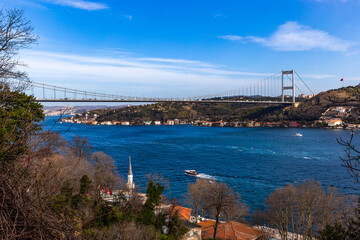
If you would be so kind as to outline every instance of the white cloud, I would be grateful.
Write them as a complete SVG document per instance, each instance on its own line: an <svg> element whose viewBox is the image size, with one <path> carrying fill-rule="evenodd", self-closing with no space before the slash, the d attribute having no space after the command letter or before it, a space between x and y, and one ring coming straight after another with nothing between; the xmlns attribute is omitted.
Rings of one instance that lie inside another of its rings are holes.
<svg viewBox="0 0 360 240"><path fill-rule="evenodd" d="M266 38L252 36L242 37L248 40L279 51L305 51L318 49L327 51L342 52L347 52L353 47L358 44L335 37L324 31L313 29L307 26L301 25L296 22L289 21L284 24L279 26L278 28L273 34ZM221 37L229 40L241 40L235 38L227 37L229 38ZM242 36L235 36L240 38ZM226 35L229 36L234 36L232 35Z"/></svg>
<svg viewBox="0 0 360 240"><path fill-rule="evenodd" d="M223 35L225 36L221 36L217 37L219 38L232 41L236 41L243 40L244 38L244 37L236 35Z"/></svg>
<svg viewBox="0 0 360 240"><path fill-rule="evenodd" d="M57 4L63 6L67 6L80 9L92 11L93 10L100 10L109 8L106 4L102 3L88 1L78 0L47 0L55 4Z"/></svg>
<svg viewBox="0 0 360 240"><path fill-rule="evenodd" d="M139 58L126 56L116 57L102 57L78 55L47 52L27 51L22 58L30 66L27 70L33 81L57 85L70 88L81 88L85 90L110 93L125 95L131 95L138 96L142 94L149 97L159 96L168 97L168 96L175 97L194 96L217 92L240 87L251 82L260 80L270 75L269 73L258 73L229 71L221 67L204 62L182 59L152 58Z"/></svg>

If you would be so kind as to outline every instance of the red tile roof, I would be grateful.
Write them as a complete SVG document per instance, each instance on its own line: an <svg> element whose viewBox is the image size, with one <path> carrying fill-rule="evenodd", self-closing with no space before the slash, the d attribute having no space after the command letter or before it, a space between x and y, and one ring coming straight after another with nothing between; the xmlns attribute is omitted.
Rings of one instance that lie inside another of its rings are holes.
<svg viewBox="0 0 360 240"><path fill-rule="evenodd" d="M189 221L190 219L191 214L192 210L192 209L179 206L175 206L173 210L173 214L175 214L176 213L179 218L185 220Z"/></svg>
<svg viewBox="0 0 360 240"><path fill-rule="evenodd" d="M257 239L261 236L262 232L253 228L252 227L245 224L240 223L232 221L231 222L225 223L220 223L218 226L218 230L217 237L220 239L242 240L253 240ZM206 226L208 227L203 227L201 228L202 232L202 239L214 238L213 237L214 231L214 226Z"/></svg>
<svg viewBox="0 0 360 240"><path fill-rule="evenodd" d="M196 224L200 226L202 227L206 227L215 225L215 221L211 220L205 220L207 221L203 221Z"/></svg>

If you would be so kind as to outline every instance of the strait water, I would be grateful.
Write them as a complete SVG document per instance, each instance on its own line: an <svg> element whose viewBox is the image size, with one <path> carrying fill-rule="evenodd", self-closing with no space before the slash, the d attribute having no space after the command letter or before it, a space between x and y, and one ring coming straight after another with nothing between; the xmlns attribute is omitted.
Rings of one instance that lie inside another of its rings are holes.
<svg viewBox="0 0 360 240"><path fill-rule="evenodd" d="M262 207L266 198L275 188L289 184L300 182L304 179L314 179L321 182L325 186L337 186L341 192L351 194L360 194L360 184L355 182L341 165L339 156L343 154L343 148L336 142L336 138L349 138L351 132L346 130L310 129L270 128L222 128L198 127L186 125L179 126L96 126L65 123L53 125L56 117L47 117L45 123L46 128L61 132L62 137L69 140L76 135L87 138L93 147L93 151L102 151L114 158L120 175L126 179L128 164L128 156L131 155L135 184L141 185L143 190L146 181L144 176L149 173L158 173L168 180L166 195L183 201L188 183L194 183L197 178L184 175L184 169L193 169L202 174L198 177L210 178L226 183L241 195L243 200L254 210ZM355 138L359 140L360 131L355 131ZM296 137L295 133L302 133L303 137Z"/></svg>

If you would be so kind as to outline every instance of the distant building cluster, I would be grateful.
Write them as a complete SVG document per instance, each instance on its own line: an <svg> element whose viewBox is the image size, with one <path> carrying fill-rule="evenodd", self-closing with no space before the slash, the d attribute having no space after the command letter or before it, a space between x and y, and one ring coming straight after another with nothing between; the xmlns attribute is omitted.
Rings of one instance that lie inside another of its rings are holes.
<svg viewBox="0 0 360 240"><path fill-rule="evenodd" d="M310 99L314 97L316 95L312 94L307 95L305 94L302 94L298 95L298 98L306 99Z"/></svg>
<svg viewBox="0 0 360 240"><path fill-rule="evenodd" d="M348 115L356 108L349 106L335 106L337 107L332 107L328 108L316 122L317 125L325 125L328 127L333 128L337 128L356 129L356 128L360 129L360 124L353 124L347 123L342 120L349 116Z"/></svg>
<svg viewBox="0 0 360 240"><path fill-rule="evenodd" d="M74 117L74 116L61 119L61 122L72 123L84 124L93 125L120 125L124 126L137 125L180 125L193 124L193 122L185 120L181 120L177 119L164 121L157 120L153 121L142 121L138 122L130 121L98 121L96 120L98 116L97 114L91 115L91 116L87 113L82 117Z"/></svg>
<svg viewBox="0 0 360 240"><path fill-rule="evenodd" d="M269 122L248 120L246 121L225 121L197 120L191 121L184 119L171 119L164 121L159 120L151 121L111 121L97 121L98 115L90 112L85 112L84 114L61 119L61 122L94 125L119 125L123 126L140 125L180 125L184 125L188 124L196 126L215 127L291 127L289 128L312 127L314 128L319 127L337 128L354 129L360 129L360 124L352 124L344 121L351 113L357 111L357 108L350 106L334 106L336 107L331 107L326 110L319 119L312 122L302 121L279 121ZM287 110L288 107L283 110Z"/></svg>

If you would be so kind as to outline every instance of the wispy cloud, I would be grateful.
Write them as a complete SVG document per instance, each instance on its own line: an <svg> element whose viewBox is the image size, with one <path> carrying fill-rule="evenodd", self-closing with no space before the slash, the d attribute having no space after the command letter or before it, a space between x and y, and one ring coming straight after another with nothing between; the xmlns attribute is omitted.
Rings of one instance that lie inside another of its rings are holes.
<svg viewBox="0 0 360 240"><path fill-rule="evenodd" d="M123 15L123 17L131 21L133 18L133 16L131 15Z"/></svg>
<svg viewBox="0 0 360 240"><path fill-rule="evenodd" d="M222 36L221 38L234 41L238 40L245 39L249 41L261 44L263 46L271 48L275 50L282 51L306 51L318 49L326 51L343 52L348 52L352 48L357 45L356 43L344 40L331 35L324 31L313 29L308 26L301 25L297 22L289 21L282 25L280 25L274 33L268 37L246 36L247 37L232 35Z"/></svg>
<svg viewBox="0 0 360 240"><path fill-rule="evenodd" d="M318 79L316 80L327 79L333 79L337 77L336 75L322 74L302 74L301 76L305 78Z"/></svg>
<svg viewBox="0 0 360 240"><path fill-rule="evenodd" d="M176 64L180 64L196 66L201 67L216 67L212 64L206 63L201 61L197 61L181 59L177 59L161 58L140 58L138 59L142 61L155 62L165 63Z"/></svg>
<svg viewBox="0 0 360 240"><path fill-rule="evenodd" d="M232 41L236 41L243 40L244 38L244 37L236 35L223 35L225 36L221 36L217 37L219 38Z"/></svg>
<svg viewBox="0 0 360 240"><path fill-rule="evenodd" d="M63 6L66 6L80 9L92 11L95 10L101 10L109 8L106 4L97 2L86 1L82 0L46 0L46 1Z"/></svg>
<svg viewBox="0 0 360 240"><path fill-rule="evenodd" d="M216 13L214 16L214 18L227 18L228 16L221 13Z"/></svg>
<svg viewBox="0 0 360 240"><path fill-rule="evenodd" d="M138 95L142 93L146 96L171 96L175 97L203 95L240 87L253 81L258 81L272 74L268 73L261 73L230 71L223 67L200 61L181 59L159 58L139 58L131 56L111 57L104 57L68 54L49 52L27 51L23 58L29 67L28 71L32 80L72 88L85 88L90 91L102 91L125 95Z"/></svg>

